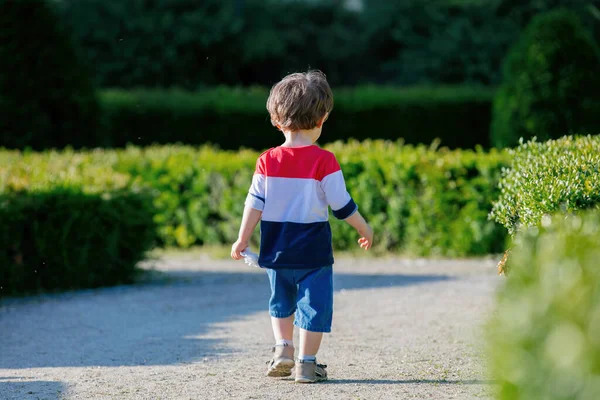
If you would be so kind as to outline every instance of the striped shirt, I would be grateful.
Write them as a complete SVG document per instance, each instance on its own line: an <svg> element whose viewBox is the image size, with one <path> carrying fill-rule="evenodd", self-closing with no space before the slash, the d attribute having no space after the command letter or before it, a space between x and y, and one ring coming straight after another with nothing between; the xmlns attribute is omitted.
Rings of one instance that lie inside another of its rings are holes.
<svg viewBox="0 0 600 400"><path fill-rule="evenodd" d="M285 268L314 268L333 265L333 258L331 230L328 220L328 205L332 209L334 216L339 219L346 219L356 212L357 206L347 191L341 168L333 153L314 145L302 147L277 147L264 152L257 161L252 183L245 204L262 212L259 266L276 269Z"/></svg>

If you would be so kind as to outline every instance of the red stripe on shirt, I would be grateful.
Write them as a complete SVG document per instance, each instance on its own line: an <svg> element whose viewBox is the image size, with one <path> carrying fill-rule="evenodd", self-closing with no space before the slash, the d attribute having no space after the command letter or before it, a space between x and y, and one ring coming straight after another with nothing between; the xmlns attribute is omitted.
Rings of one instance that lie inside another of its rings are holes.
<svg viewBox="0 0 600 400"><path fill-rule="evenodd" d="M341 169L333 153L322 149L317 146L307 146L297 148L277 147L269 150L262 154L257 162L256 170L255 174L262 174L268 177L293 178L322 180L326 176Z"/></svg>

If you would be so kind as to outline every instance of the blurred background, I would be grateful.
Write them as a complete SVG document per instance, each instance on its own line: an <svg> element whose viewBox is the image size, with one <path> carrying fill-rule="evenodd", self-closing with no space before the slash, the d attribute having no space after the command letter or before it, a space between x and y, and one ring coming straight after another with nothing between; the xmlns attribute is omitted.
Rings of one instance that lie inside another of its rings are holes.
<svg viewBox="0 0 600 400"><path fill-rule="evenodd" d="M259 151L282 143L282 135L271 126L265 105L270 87L288 73L317 69L325 72L334 90L335 105L319 143L337 155L350 192L375 231L375 246L368 254L431 257L497 256L514 245L514 254L499 263L509 282L498 294L498 309L489 332L491 376L500 384L497 399L600 399L600 250L600 0L0 0L0 297L139 282L141 262L153 255L199 246L219 249L222 257L237 238L240 220ZM345 223L331 219L335 252L356 252L356 232ZM260 241L256 233L250 245L257 250Z"/></svg>
<svg viewBox="0 0 600 400"><path fill-rule="evenodd" d="M589 0L253 0L2 0L2 63L3 109L9 118L0 123L0 145L11 148L114 147L160 143L214 144L231 150L241 146L259 149L277 145L281 139L269 126L264 106L269 87L287 74L314 68L324 71L335 90L336 107L322 141L378 138L428 144L437 139L450 148L490 147L491 106L495 90L502 82L505 57L534 17L556 9L571 10L596 44L600 38L600 1Z"/></svg>
<svg viewBox="0 0 600 400"><path fill-rule="evenodd" d="M124 88L149 87L195 90L217 85L239 86L272 85L287 73L315 68L325 71L331 84L336 87L370 84L395 85L434 85L467 84L492 86L500 83L502 62L510 46L515 43L524 28L535 15L559 7L570 8L579 14L598 40L599 25L594 17L600 13L590 0L408 0L401 1L359 0L130 0L59 0L60 15L81 50L85 62L92 70L97 87Z"/></svg>
<svg viewBox="0 0 600 400"><path fill-rule="evenodd" d="M271 126L265 106L270 87L288 73L316 69L324 70L334 90L335 106L319 142L338 156L350 191L378 234L376 254L391 252L423 256L477 256L504 252L507 235L523 222L537 223L529 207L540 202L545 213L557 211L568 198L572 207L595 203L597 178L583 178L576 163L569 164L581 190L549 191L556 198L522 204L527 181L505 179L502 199L499 181L514 155L503 149L517 147L521 138L542 140L600 132L600 1L584 0L124 0L0 0L0 113L0 220L0 267L5 266L4 287L19 292L28 288L85 287L132 280L136 265L154 247L228 246L235 241L245 198L259 151L281 144L282 134ZM332 220L335 250L354 250L356 234L344 224ZM597 151L593 139L573 147L568 140L547 148L585 151L582 163L590 174L598 168L586 158Z"/></svg>

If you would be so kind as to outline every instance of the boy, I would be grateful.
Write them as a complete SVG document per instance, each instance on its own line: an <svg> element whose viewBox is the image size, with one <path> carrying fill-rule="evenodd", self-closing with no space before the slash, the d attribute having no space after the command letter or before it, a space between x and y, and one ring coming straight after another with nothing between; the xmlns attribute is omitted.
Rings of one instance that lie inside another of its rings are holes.
<svg viewBox="0 0 600 400"><path fill-rule="evenodd" d="M356 229L361 237L357 243L367 251L373 243L373 231L358 211L355 203L347 192L341 169L334 155L314 145L321 134L322 127L333 107L333 95L324 74L319 71L290 74L272 88L267 104L272 124L284 133L285 141L282 145L264 152L257 161L256 169L246 202L238 239L233 245L231 255L233 259L240 260L254 229L261 220L261 244L258 264L267 270L271 287L271 295L269 305L275 339L274 355L268 366L267 376L278 377L289 376L295 366L295 382L312 383L327 379L326 365L316 363L316 357L324 332L330 332L333 308L333 292L332 271L333 259L330 226L328 220L328 205L332 208L335 217L344 220ZM294 361L293 333L294 325L299 327L299 357Z"/></svg>

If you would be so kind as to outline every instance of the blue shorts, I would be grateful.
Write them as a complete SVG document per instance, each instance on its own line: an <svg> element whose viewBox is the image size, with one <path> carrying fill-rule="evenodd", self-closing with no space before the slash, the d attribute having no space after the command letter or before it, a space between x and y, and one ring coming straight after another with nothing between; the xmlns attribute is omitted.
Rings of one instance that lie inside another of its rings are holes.
<svg viewBox="0 0 600 400"><path fill-rule="evenodd" d="M333 281L332 266L313 269L267 269L271 288L271 295L269 303L270 316L278 318L286 318L296 313L294 325L306 330L316 332L331 332L333 309Z"/></svg>

